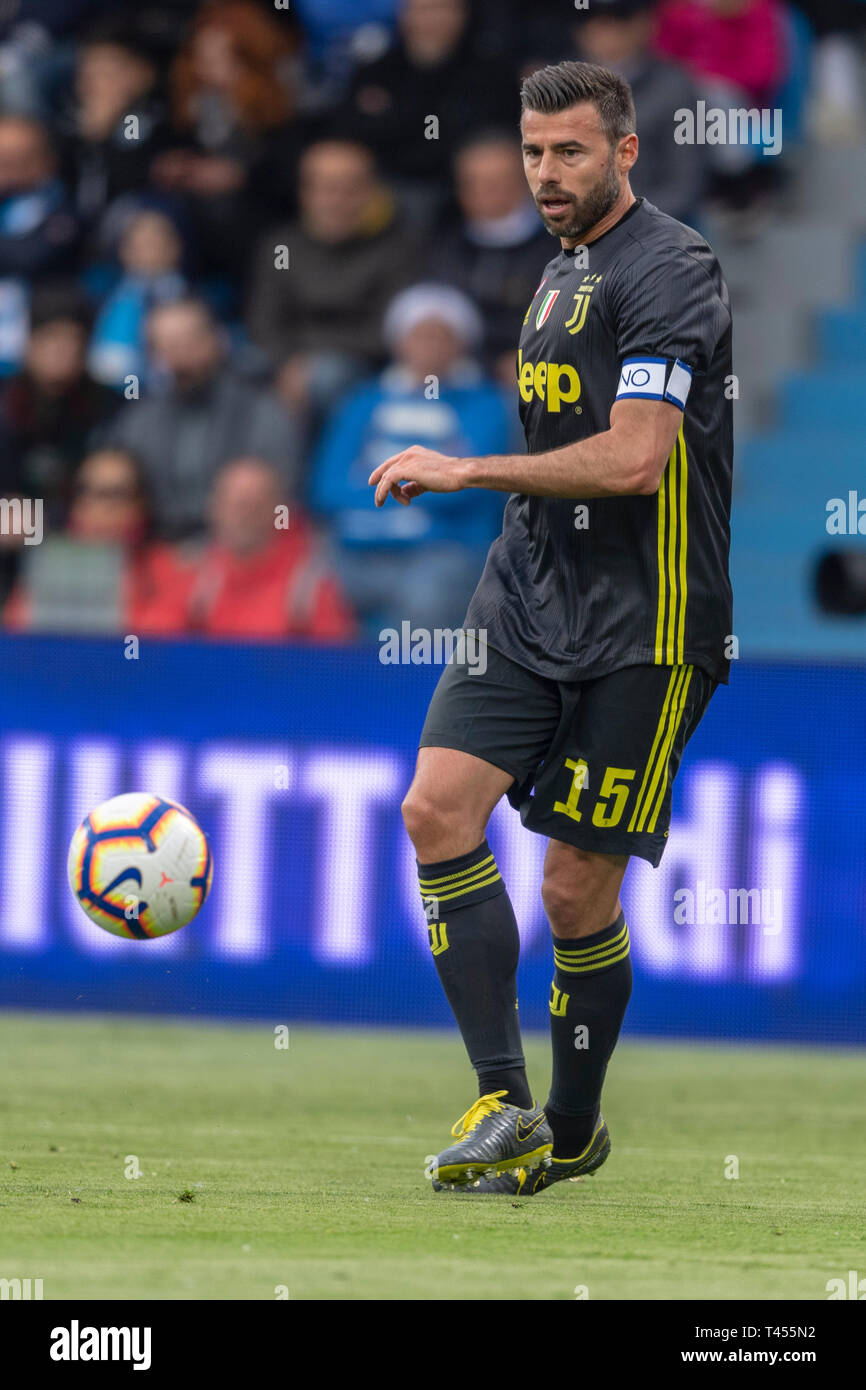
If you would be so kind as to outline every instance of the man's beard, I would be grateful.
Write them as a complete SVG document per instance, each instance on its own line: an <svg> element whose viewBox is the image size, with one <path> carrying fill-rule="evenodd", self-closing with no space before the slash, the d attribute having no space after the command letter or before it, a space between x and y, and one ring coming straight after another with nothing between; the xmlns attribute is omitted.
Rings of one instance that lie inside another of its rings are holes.
<svg viewBox="0 0 866 1390"><path fill-rule="evenodd" d="M612 154L606 169L593 189L583 199L578 199L572 194L562 194L573 203L573 212L567 221L555 222L546 219L543 205L537 204L547 231L554 237L580 241L607 214L617 201L621 190Z"/></svg>

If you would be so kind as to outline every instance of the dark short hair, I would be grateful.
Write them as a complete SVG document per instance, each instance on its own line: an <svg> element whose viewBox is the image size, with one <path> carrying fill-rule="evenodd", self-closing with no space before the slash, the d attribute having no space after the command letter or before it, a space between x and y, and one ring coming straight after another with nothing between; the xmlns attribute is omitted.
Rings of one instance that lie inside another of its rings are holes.
<svg viewBox="0 0 866 1390"><path fill-rule="evenodd" d="M636 115L630 86L621 76L596 64L569 60L539 69L524 79L521 88L521 106L523 111L529 110L545 114L554 114L586 102L595 106L603 129L611 145L627 135L636 132Z"/></svg>
<svg viewBox="0 0 866 1390"><path fill-rule="evenodd" d="M86 450L77 465L71 480L71 489L74 493L77 482L84 467L92 457L107 454L119 456L127 460L131 465L137 497L143 513L144 525L139 544L152 540L155 530L155 515L153 491L148 472L140 455L134 450L123 445L104 440Z"/></svg>
<svg viewBox="0 0 866 1390"><path fill-rule="evenodd" d="M465 153L483 148L495 148L508 146L520 156L520 144L512 128L506 126L492 125L472 129L462 135L455 143L453 156L455 161Z"/></svg>
<svg viewBox="0 0 866 1390"><path fill-rule="evenodd" d="M145 24L141 24L129 13L118 14L105 14L93 22L77 39L79 49L85 51L92 48L107 47L124 50L138 61L153 67L158 65L158 56L155 43Z"/></svg>
<svg viewBox="0 0 866 1390"><path fill-rule="evenodd" d="M40 281L33 289L30 304L30 332L35 333L49 325L60 322L70 322L79 326L84 333L89 334L92 328L94 313L93 304L77 283L67 278Z"/></svg>

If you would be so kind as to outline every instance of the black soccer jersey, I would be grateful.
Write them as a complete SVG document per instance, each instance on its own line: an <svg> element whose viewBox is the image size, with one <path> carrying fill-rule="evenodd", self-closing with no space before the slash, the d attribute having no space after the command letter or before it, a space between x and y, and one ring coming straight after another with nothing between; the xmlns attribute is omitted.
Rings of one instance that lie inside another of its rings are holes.
<svg viewBox="0 0 866 1390"><path fill-rule="evenodd" d="M553 499L513 494L505 507L502 535L493 543L464 625L486 631L489 644L522 665L558 681L594 678L631 664L698 665L723 682L728 680L732 606L728 567L733 442L730 314L727 288L712 250L698 234L640 198L616 225L587 247L562 251L549 263L523 322L517 361L519 408L529 455L555 449L606 430L615 400L633 398L668 400L683 410L683 422L657 494L595 499Z"/></svg>

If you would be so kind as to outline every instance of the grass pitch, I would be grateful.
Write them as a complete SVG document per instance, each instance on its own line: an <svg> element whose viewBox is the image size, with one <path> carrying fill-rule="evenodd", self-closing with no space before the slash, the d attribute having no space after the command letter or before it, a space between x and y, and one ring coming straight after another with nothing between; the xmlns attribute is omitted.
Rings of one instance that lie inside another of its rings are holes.
<svg viewBox="0 0 866 1390"><path fill-rule="evenodd" d="M623 1041L615 1054L604 1098L614 1151L598 1174L526 1200L435 1195L424 1176L425 1157L445 1145L451 1124L475 1097L458 1038L440 1034L291 1028L289 1049L278 1050L269 1025L237 1027L32 1014L0 1014L0 1278L42 1278L45 1299L398 1299L571 1300L582 1285L591 1299L826 1299L826 1280L866 1271L862 1105L866 1064L863 1053ZM543 1098L550 1066L546 1038L527 1038L531 1080Z"/></svg>

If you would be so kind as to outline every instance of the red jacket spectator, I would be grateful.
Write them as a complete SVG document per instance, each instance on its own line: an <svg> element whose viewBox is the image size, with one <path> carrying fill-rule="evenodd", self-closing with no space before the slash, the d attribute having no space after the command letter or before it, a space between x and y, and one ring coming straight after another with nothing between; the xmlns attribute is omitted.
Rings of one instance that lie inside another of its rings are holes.
<svg viewBox="0 0 866 1390"><path fill-rule="evenodd" d="M290 530L274 531L265 549L242 555L217 542L208 545L188 581L185 595L186 629L212 636L255 639L303 637L324 641L349 639L355 632L355 623L336 579L323 562L312 529L293 510ZM165 596L168 613L172 611L175 596L169 590Z"/></svg>
<svg viewBox="0 0 866 1390"><path fill-rule="evenodd" d="M149 507L140 467L134 457L119 450L103 449L88 455L77 473L67 535L82 545L118 545L123 553L119 595L115 586L104 595L124 633L175 636L193 632L216 637L257 639L303 637L322 641L347 639L355 634L355 622L313 529L299 509L285 507L278 471L262 459L235 459L220 472L210 503L210 540L196 551L151 540ZM24 580L16 586L2 613L5 627L15 630L30 630L34 620L34 600ZM43 594L39 625L52 621ZM60 614L65 630L69 629L68 613Z"/></svg>
<svg viewBox="0 0 866 1390"><path fill-rule="evenodd" d="M286 507L279 471L262 459L249 457L232 460L219 472L209 503L209 536L204 542L191 542L179 549L151 546L129 573L134 589L129 630L170 634L196 633L213 637L251 640L301 638L323 641L347 639L355 634L355 621L337 580L328 565L318 537L299 507Z"/></svg>

